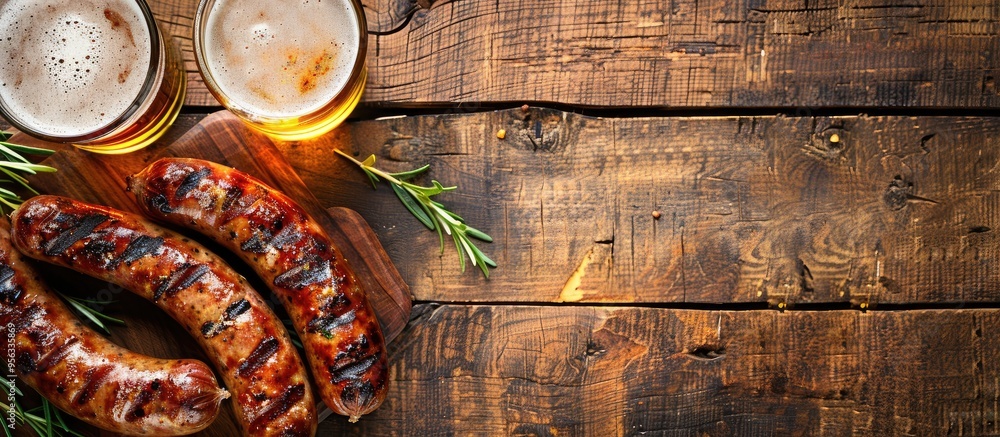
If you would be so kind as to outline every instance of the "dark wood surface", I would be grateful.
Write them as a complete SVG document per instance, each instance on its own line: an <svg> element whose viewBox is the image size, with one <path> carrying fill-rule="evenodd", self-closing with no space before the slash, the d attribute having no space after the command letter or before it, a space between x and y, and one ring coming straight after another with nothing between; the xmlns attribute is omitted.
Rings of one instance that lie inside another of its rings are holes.
<svg viewBox="0 0 1000 437"><path fill-rule="evenodd" d="M817 434L824 430L856 434L989 434L995 431L997 388L991 383L996 309L953 310L966 304L991 307L996 301L998 167L997 120L977 117L697 118L598 119L539 108L476 114L435 115L354 122L319 140L274 144L324 206L356 208L370 224L419 302L408 326L390 348L395 389L384 407L355 426L331 418L321 430L371 435L429 435L442 428L461 435L472 433L630 435L642 429L664 433L726 435ZM486 281L473 271L460 275L451 247L440 256L435 236L408 215L386 186L374 191L362 173L331 153L333 147L379 156L379 166L396 171L431 162L430 178L462 186L441 200L497 239L481 247L501 264ZM107 172L143 164L171 143L124 157L108 158L74 152L57 154L54 162L108 161ZM678 254L719 274L682 276L700 282L685 296L667 274L673 263L655 264ZM165 346L134 341L131 324L112 336L127 346L160 356L201 356L191 345ZM829 266L856 258L859 271L879 277L840 297L835 286L852 274ZM189 129L231 118L224 114L182 116L170 135ZM762 280L755 262L766 263L764 279L777 276L760 297L725 286ZM672 207L686 220L683 249L677 235L657 243L675 219ZM714 311L710 307L766 302L776 310ZM626 287L614 268L617 263L652 263L622 276L639 286ZM645 231L618 231L632 221L646 223ZM797 311L795 304L808 304L820 311ZM533 120L542 120L541 135L535 136ZM509 132L503 141L494 136L499 127ZM39 187L48 187L47 176L34 179ZM728 252L735 260L711 261ZM840 146L829 147L834 132ZM851 301L852 311L836 305ZM938 305L940 310L909 309ZM810 269L807 278L797 260Z"/></svg>
<svg viewBox="0 0 1000 437"><path fill-rule="evenodd" d="M273 144L323 207L348 207L368 222L415 299L412 318L390 347L393 387L384 406L354 426L336 417L323 423L319 435L669 435L756 436L779 435L999 435L1000 395L997 341L1000 306L1000 5L990 0L809 0L689 0L638 2L364 0L370 28L369 79L360 117L318 140ZM475 269L461 274L453 247L440 251L436 236L408 214L386 185L374 190L362 173L331 152L333 147L378 157L380 167L394 171L432 164L422 183L434 179L461 187L439 199L496 240L479 246L500 264L486 281ZM141 164L202 122L215 104L196 73L190 38L196 0L152 0L155 13L183 49L189 82L186 111L159 145L132 155L108 159L78 154L71 161L106 159L107 172ZM154 319L132 322L111 337L129 347L160 356L201 356L194 346L130 341L132 329L162 329ZM122 294L117 313L152 311ZM466 112L374 120L403 111L428 112ZM72 286L99 290L70 276L52 275ZM532 103L528 110L484 111ZM586 117L573 112L598 113L610 118ZM248 139L238 134L232 147Z"/></svg>
<svg viewBox="0 0 1000 437"><path fill-rule="evenodd" d="M478 301L660 303L767 303L771 306L845 302L855 305L1000 301L1000 121L991 117L799 117L595 118L541 108L470 114L423 116L352 123L320 142L281 146L292 164L324 205L343 205L360 211L376 229L418 300L453 302ZM402 208L387 208L395 199L387 186L374 192L361 173L327 151L333 147L356 151L361 157L376 154L385 168L396 172L429 163L432 167L426 178L461 186L458 192L441 196L443 201L496 240L482 248L500 264L488 281L457 273L454 250L439 256L436 235L427 231ZM494 134L502 128L507 136L501 140Z"/></svg>
<svg viewBox="0 0 1000 437"><path fill-rule="evenodd" d="M996 403L1000 390L996 381L1000 348L995 340L1000 322L995 310L873 312L841 311L692 311L645 308L417 305L411 325L391 347L395 386L382 408L349 430L355 435L443 435L605 436L624 435L758 436L811 435L997 435Z"/></svg>
<svg viewBox="0 0 1000 437"><path fill-rule="evenodd" d="M630 2L527 1L363 0L370 29L387 34L371 36L369 46L369 79L364 101L379 106L408 106L435 103L471 108L494 102L528 102L596 106L651 107L770 107L813 108L843 106L1000 108L1000 52L995 37L1000 31L1000 5L991 0L810 0L686 0ZM198 0L162 0L150 2L158 18L181 42L190 81L188 105L217 105L198 77L191 42L193 19Z"/></svg>

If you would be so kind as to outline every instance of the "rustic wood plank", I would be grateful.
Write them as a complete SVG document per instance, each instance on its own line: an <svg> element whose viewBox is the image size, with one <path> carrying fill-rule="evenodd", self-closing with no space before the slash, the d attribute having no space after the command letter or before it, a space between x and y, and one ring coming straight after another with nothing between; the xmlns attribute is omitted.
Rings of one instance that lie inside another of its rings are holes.
<svg viewBox="0 0 1000 437"><path fill-rule="evenodd" d="M594 119L533 108L529 113L512 112L420 117L352 123L318 141L277 144L324 205L354 207L369 221L418 300L467 301L742 302L767 302L774 306L824 302L863 304L997 301L1000 282L998 267L998 125L996 119L929 117ZM407 215L386 186L373 192L362 175L330 153L334 146L378 155L382 166L396 171L431 162L431 177L461 186L460 192L443 198L455 210L498 240L482 247L502 264L488 282L471 273L460 274L451 247L439 258L436 237ZM501 127L509 132L505 141L496 140L494 132ZM659 221L649 216L654 208L664 215ZM835 132L841 140L836 148L829 140Z"/></svg>
<svg viewBox="0 0 1000 437"><path fill-rule="evenodd" d="M461 102L464 107L485 102L556 102L575 105L703 107L809 107L846 106L1000 108L1000 4L991 0L850 0L846 1L754 0L677 0L669 2L539 2L519 0L488 1L364 0L371 29L392 34L372 36L369 46L369 80L365 101L381 105L412 105ZM196 72L191 43L192 23L198 0L150 0L156 15L181 44L189 77L188 105L217 105Z"/></svg>
<svg viewBox="0 0 1000 437"><path fill-rule="evenodd" d="M589 435L598 436L647 435L990 435L998 433L1000 345L987 339L1000 335L1000 312L993 310L870 312L689 311L658 309L575 307L445 306L419 305L409 328L390 348L394 385L383 407L354 426L341 419L321 424L320 435Z"/></svg>
<svg viewBox="0 0 1000 437"><path fill-rule="evenodd" d="M418 300L458 302L768 302L775 306L825 302L849 302L853 304L1000 301L1000 119L967 117L852 117L818 118L762 117L601 119L536 108L473 114L410 117L352 123L316 141L277 144L324 205L355 208L371 223ZM487 280L474 273L459 274L455 250L449 245L440 257L437 236L411 218L386 185L375 191L361 172L330 151L338 146L364 157L374 152L383 168L395 172L431 163L429 178L460 186L459 192L440 196L442 201L496 241L480 246L501 265ZM503 141L494 134L501 128L507 132Z"/></svg>

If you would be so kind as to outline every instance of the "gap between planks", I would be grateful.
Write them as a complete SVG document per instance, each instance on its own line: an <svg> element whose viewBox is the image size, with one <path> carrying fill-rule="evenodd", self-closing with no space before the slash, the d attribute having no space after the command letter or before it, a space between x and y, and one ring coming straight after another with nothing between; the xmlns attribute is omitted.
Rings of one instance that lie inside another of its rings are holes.
<svg viewBox="0 0 1000 437"><path fill-rule="evenodd" d="M914 303L910 304L886 303L873 305L863 309L848 302L804 303L797 304L780 309L765 302L725 303L714 304L698 303L628 302L560 302L538 301L445 301L413 300L413 306L428 305L435 307L446 306L486 306L509 307L561 307L584 308L633 308L677 310L742 312L756 311L793 312L822 312L853 311L862 313L871 312L887 312L937 310L943 311L954 310L979 310L1000 309L1000 302Z"/></svg>

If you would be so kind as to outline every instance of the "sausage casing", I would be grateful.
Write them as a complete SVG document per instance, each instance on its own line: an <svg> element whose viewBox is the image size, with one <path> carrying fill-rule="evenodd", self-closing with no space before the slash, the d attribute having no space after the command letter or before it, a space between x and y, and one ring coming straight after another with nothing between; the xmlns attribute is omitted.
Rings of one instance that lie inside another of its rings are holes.
<svg viewBox="0 0 1000 437"><path fill-rule="evenodd" d="M136 353L116 345L82 324L58 297L41 282L38 273L12 248L7 223L0 224L0 323L8 329L7 341L13 341L14 366L17 376L58 408L92 425L112 432L134 435L188 435L204 429L217 417L221 401L230 395L219 386L211 369L202 362L188 359L174 360L154 358Z"/></svg>
<svg viewBox="0 0 1000 437"><path fill-rule="evenodd" d="M316 425L315 405L305 368L282 324L256 291L222 260L199 244L129 213L56 196L37 196L26 201L12 216L14 244L24 255L65 266L123 287L149 300L164 310L194 336L212 360L232 394L237 415L247 435L305 436L314 434Z"/></svg>
<svg viewBox="0 0 1000 437"><path fill-rule="evenodd" d="M164 157L129 178L128 187L144 211L151 217L195 229L233 251L250 264L281 299L305 348L322 399L334 412L347 416L353 421L377 408L384 399L388 384L388 369L384 338L374 312L350 267L320 225L289 197L246 174L225 166L202 160Z"/></svg>

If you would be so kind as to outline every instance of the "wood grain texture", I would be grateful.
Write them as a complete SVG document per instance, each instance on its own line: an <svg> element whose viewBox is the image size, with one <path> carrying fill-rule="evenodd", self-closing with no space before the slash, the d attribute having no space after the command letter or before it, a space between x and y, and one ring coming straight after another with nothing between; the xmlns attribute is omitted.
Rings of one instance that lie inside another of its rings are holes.
<svg viewBox="0 0 1000 437"><path fill-rule="evenodd" d="M997 419L1000 390L996 378L1000 347L992 338L999 334L1000 312L989 310L878 312L691 311L629 308L418 305L411 326L390 349L395 386L382 408L353 427L340 421L321 426L320 435L467 435L606 436L643 435L683 436L858 435L993 435L999 432Z"/></svg>
<svg viewBox="0 0 1000 437"><path fill-rule="evenodd" d="M690 0L631 2L528 1L364 0L370 30L390 33L371 36L369 47L369 83L363 101L379 105L416 105L432 103L541 102L599 106L741 107L805 107L856 106L1000 108L1000 5L991 0L813 0ZM188 105L217 105L196 73L191 38L197 0L150 0L157 17L181 44L189 79Z"/></svg>
<svg viewBox="0 0 1000 437"><path fill-rule="evenodd" d="M819 118L761 117L600 119L534 108L486 113L412 117L352 123L317 141L277 144L322 203L356 209L371 223L418 300L455 302L538 301L718 303L767 302L774 306L827 302L850 302L857 306L890 303L996 302L1000 295L1000 120L990 118L930 117L853 117ZM362 158L375 153L382 169L400 171L430 163L431 170L421 183L435 179L461 188L439 199L496 241L480 247L500 265L487 281L475 273L459 274L456 251L449 245L441 256L436 235L414 220L385 185L374 191L362 173L331 152L334 147L352 151ZM506 130L506 139L496 138L498 129Z"/></svg>

